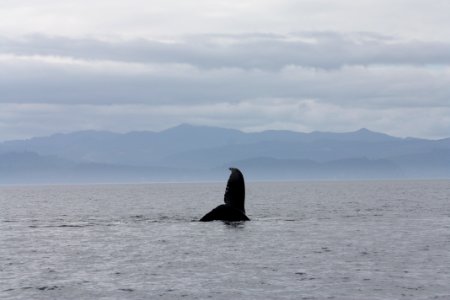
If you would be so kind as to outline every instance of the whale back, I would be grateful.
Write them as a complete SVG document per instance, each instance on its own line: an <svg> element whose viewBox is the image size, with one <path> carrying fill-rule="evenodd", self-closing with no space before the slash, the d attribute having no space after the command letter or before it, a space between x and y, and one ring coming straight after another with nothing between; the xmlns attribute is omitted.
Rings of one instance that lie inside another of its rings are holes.
<svg viewBox="0 0 450 300"><path fill-rule="evenodd" d="M227 185L224 197L224 202L229 205L239 210L245 214L245 186L244 179L243 175L239 169L235 168L230 168L231 173L227 183Z"/></svg>

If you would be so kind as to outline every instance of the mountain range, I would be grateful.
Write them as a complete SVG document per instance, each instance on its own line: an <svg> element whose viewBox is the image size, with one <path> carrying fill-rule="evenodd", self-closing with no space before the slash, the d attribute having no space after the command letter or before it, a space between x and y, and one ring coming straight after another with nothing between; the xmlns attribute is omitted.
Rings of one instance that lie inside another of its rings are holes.
<svg viewBox="0 0 450 300"><path fill-rule="evenodd" d="M21 140L0 142L0 184L18 183L111 182L186 181L221 180L228 175L226 168L230 166L239 167L250 180L324 180L357 179L450 178L450 138L435 140L411 138L399 138L365 129L344 133L318 132L306 133L274 130L252 133L231 129L183 124L160 132L143 131L139 132L117 133L98 131L82 131Z"/></svg>

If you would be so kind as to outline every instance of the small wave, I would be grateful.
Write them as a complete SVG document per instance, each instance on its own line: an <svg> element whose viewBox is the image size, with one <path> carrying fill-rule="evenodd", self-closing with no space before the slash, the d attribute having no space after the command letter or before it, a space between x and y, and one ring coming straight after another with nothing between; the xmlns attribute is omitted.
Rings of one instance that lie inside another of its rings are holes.
<svg viewBox="0 0 450 300"><path fill-rule="evenodd" d="M81 225L79 224L75 225L71 224L64 224L56 226L53 227L68 228L79 228L93 226L93 224L85 224Z"/></svg>
<svg viewBox="0 0 450 300"><path fill-rule="evenodd" d="M38 287L35 289L42 291L53 290L60 289L60 287L59 287L55 285L56 286L44 286Z"/></svg>
<svg viewBox="0 0 450 300"><path fill-rule="evenodd" d="M30 228L81 228L88 227L96 225L94 224L88 223L90 224L69 224L51 225L33 225L27 226Z"/></svg>
<svg viewBox="0 0 450 300"><path fill-rule="evenodd" d="M145 219L145 216L143 215L135 215L131 217L134 219L138 219L136 220Z"/></svg>
<svg viewBox="0 0 450 300"><path fill-rule="evenodd" d="M154 217L147 216L143 215L135 215L121 221L130 222L128 221L135 222L157 223L172 223L189 222L198 221L198 219L190 219L183 216L175 216L161 215Z"/></svg>

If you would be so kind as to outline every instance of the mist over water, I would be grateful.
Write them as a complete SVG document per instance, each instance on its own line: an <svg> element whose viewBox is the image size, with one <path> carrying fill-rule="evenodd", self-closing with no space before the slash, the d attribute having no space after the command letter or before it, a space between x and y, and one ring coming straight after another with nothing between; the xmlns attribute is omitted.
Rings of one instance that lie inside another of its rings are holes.
<svg viewBox="0 0 450 300"><path fill-rule="evenodd" d="M0 299L206 299L450 299L450 235L450 181L368 181L364 182L251 182L247 184L246 211L252 222L227 224L220 222L203 223L195 221L223 201L225 183L55 186L0 187Z"/></svg>

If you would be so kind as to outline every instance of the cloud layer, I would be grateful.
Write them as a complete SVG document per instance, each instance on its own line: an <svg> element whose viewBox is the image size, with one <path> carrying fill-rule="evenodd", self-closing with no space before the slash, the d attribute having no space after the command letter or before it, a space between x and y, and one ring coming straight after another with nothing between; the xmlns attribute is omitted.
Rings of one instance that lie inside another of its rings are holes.
<svg viewBox="0 0 450 300"><path fill-rule="evenodd" d="M89 4L83 0L72 4L41 0L37 1L5 2L0 5L3 24L0 34L0 140L84 129L95 129L121 131L161 129L184 122L230 127L246 130L275 129L345 131L364 127L397 135L436 138L448 136L450 131L450 31L442 11L450 5L444 1L429 2L396 0L386 3L378 1L343 2L325 1L242 1L238 3L191 0L185 2L169 1L159 4L148 1L99 1Z"/></svg>
<svg viewBox="0 0 450 300"><path fill-rule="evenodd" d="M425 40L448 40L450 35L449 17L450 3L446 0L338 0L215 0L167 0L163 1L149 0L87 0L67 1L45 0L23 0L19 1L0 1L0 18L2 22L0 29L0 35L20 36L32 33L42 33L54 36L100 36L110 38L118 36L139 38L153 36L173 36L191 34L229 33L236 34L254 32L284 33L302 31L334 31L343 32L364 31Z"/></svg>

